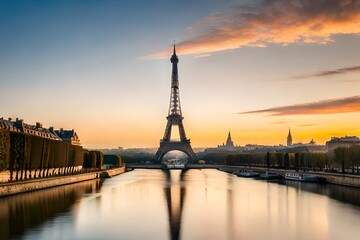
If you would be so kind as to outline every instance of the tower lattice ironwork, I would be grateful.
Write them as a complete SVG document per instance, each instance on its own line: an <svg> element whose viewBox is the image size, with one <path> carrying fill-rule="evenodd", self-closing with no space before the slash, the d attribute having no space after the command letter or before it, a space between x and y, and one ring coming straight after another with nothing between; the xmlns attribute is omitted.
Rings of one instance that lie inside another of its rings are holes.
<svg viewBox="0 0 360 240"><path fill-rule="evenodd" d="M174 45L173 54L170 59L172 66L171 92L169 109L167 118L167 124L165 130L164 136L160 141L160 146L155 156L155 160L160 163L164 155L168 152L175 150L181 151L185 153L189 158L190 162L196 161L197 157L190 144L190 139L187 140L183 124L183 119L180 102L179 88L178 69L177 65L179 60L176 54L175 43ZM171 140L172 128L173 125L178 125L180 140Z"/></svg>

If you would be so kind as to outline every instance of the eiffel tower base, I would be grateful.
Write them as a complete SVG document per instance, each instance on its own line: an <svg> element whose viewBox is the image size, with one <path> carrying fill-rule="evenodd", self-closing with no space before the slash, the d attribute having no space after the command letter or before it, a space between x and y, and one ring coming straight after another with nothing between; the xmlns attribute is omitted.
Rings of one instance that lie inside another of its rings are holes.
<svg viewBox="0 0 360 240"><path fill-rule="evenodd" d="M186 140L184 141L162 141L160 142L160 146L155 156L155 162L157 163L161 163L162 159L166 153L170 152L171 151L176 150L180 151L184 153L188 156L190 162L195 164L198 159L196 154L193 150L190 144L190 140Z"/></svg>

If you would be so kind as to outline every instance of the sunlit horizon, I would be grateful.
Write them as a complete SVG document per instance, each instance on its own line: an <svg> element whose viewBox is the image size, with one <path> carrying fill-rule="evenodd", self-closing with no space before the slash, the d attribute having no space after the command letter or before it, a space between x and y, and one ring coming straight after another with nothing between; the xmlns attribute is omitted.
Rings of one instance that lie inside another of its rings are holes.
<svg viewBox="0 0 360 240"><path fill-rule="evenodd" d="M73 129L77 132L84 148L157 148L164 133L169 105L171 77L170 48L176 39L179 67L180 97L186 135L191 141L192 148L215 147L225 142L229 129L235 145L243 146L247 144L272 145L286 145L287 132L291 129L294 143L309 143L312 139L318 144L325 144L331 137L360 136L358 124L360 117L360 49L358 45L360 38L360 1L272 1L228 0L219 2L215 0L190 2L160 1L138 3L105 0L88 2L58 1L28 1L22 4L10 1L0 4L1 21L0 32L4 33L0 39L0 117L19 118L30 124L40 122L46 127Z"/></svg>

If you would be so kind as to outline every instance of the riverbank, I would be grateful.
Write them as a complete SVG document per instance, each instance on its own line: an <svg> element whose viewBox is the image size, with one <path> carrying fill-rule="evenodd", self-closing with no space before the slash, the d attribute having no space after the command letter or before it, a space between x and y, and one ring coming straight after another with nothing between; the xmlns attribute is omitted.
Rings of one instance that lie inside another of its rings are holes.
<svg viewBox="0 0 360 240"><path fill-rule="evenodd" d="M125 166L121 166L123 167L111 169L96 171L97 172L86 173L74 175L53 177L23 181L7 183L0 183L0 197L8 196L10 195L27 192L59 186L65 185L91 180L98 178L106 178L118 175L125 172Z"/></svg>
<svg viewBox="0 0 360 240"><path fill-rule="evenodd" d="M344 186L348 186L360 188L360 175L354 175L337 173L315 172L311 171L309 172L307 171L306 173L325 178L327 183L335 184ZM292 170L278 169L269 168L271 169L256 167L252 167L230 166L219 166L219 170L220 170L231 173L234 172L241 170L250 170L255 171L260 173L264 173L267 171L275 172L283 176L284 177L285 173L292 172L296 172ZM298 173L304 173L302 171Z"/></svg>
<svg viewBox="0 0 360 240"><path fill-rule="evenodd" d="M185 169L217 169L225 172L232 173L241 170L250 170L255 171L260 173L264 173L267 171L276 172L284 177L287 172L295 172L294 170L290 170L270 168L255 167L235 166L222 165L200 164L187 164ZM339 173L316 172L310 171L312 172L305 172L310 174L325 178L327 183L335 184L344 186L348 186L360 188L360 175L343 174ZM129 170L130 169L162 169L162 165L158 164L159 165L153 164L132 164L127 166ZM302 173L304 172L299 172Z"/></svg>

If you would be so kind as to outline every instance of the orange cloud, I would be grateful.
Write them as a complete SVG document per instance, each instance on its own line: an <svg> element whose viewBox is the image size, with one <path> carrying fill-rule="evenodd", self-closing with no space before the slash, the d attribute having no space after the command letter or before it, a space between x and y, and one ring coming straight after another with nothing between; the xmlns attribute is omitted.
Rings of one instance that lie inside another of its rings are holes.
<svg viewBox="0 0 360 240"><path fill-rule="evenodd" d="M278 107L266 109L245 112L238 113L240 114L263 113L268 113L272 116L296 115L311 114L330 114L343 113L356 112L360 112L360 95L351 97L336 99L325 100L317 102L307 103L295 105Z"/></svg>
<svg viewBox="0 0 360 240"><path fill-rule="evenodd" d="M190 37L186 40L178 44L179 53L184 54L200 54L219 51L234 49L244 46L252 46L265 47L269 44L276 44L287 45L293 43L313 43L324 44L333 41L331 37L338 34L360 34L360 0L265 0L261 3L236 6L227 12L213 14L208 16L197 22L188 28ZM164 52L155 54L155 56L164 56ZM166 57L169 53L171 49L168 49Z"/></svg>

